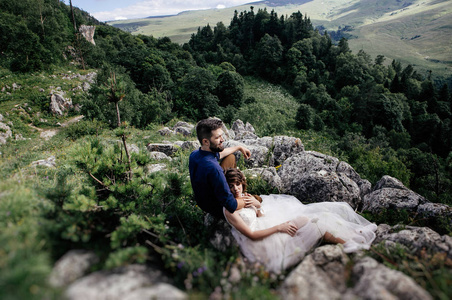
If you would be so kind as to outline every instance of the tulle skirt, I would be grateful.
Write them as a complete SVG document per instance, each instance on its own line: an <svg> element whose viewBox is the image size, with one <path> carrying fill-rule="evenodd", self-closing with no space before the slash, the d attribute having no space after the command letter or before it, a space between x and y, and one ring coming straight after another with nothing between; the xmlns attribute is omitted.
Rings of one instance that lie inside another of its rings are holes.
<svg viewBox="0 0 452 300"><path fill-rule="evenodd" d="M304 205L297 198L287 195L263 195L262 207L266 216L257 218L253 231L264 229L289 221L299 216L304 216L308 218L306 225L299 229L294 237L284 233L277 233L258 241L252 241L233 228L232 232L237 241L244 256L251 262L257 262L263 264L268 271L278 273L300 262L307 252L320 243L323 235L327 232L346 241L343 248L347 253L356 251L360 249L368 249L375 238L375 233L377 226L359 215L346 202L329 202L315 203Z"/></svg>

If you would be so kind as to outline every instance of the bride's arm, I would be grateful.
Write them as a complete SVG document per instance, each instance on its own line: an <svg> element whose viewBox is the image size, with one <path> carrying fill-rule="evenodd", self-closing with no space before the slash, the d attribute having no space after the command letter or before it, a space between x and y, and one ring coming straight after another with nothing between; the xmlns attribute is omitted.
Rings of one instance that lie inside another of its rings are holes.
<svg viewBox="0 0 452 300"><path fill-rule="evenodd" d="M231 225L235 227L241 233L252 240L259 240L278 232L286 233L292 236L294 236L298 228L294 225L288 222L283 223L264 230L252 231L249 227L238 214L234 213L230 213L229 211L225 210L225 215Z"/></svg>

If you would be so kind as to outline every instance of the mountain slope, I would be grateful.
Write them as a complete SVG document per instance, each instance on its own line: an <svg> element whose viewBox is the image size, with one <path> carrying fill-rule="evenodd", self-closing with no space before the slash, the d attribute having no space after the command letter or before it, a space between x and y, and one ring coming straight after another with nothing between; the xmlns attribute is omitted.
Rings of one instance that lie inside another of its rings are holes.
<svg viewBox="0 0 452 300"><path fill-rule="evenodd" d="M452 61L452 37L451 7L450 3L443 2L431 5L429 10L423 9L421 5L414 7L410 7L386 14L374 22L357 27L353 32L360 38L349 40L351 49L359 49L363 48L368 53L374 56L379 53L392 52L390 57L401 60L409 60L411 64L420 66L427 65L431 66L432 69L435 64L440 69L442 65L445 72L451 73Z"/></svg>
<svg viewBox="0 0 452 300"><path fill-rule="evenodd" d="M380 54L384 55L388 60L397 59L406 64L410 63L424 70L433 70L436 75L450 76L452 72L452 1L440 0L416 0L412 1L390 0L314 0L310 1L301 0L264 1L220 10L216 9L184 12L175 16L108 22L113 26L137 34L151 35L155 37L169 36L173 42L183 43L188 41L192 33L196 32L198 28L209 24L214 27L220 21L228 26L235 10L239 11L250 10L251 4L256 12L259 9L275 10L279 16L288 15L299 10L310 18L314 26L320 26L329 31L336 31L340 27L351 26L349 42L350 48L355 52L362 49L373 57Z"/></svg>

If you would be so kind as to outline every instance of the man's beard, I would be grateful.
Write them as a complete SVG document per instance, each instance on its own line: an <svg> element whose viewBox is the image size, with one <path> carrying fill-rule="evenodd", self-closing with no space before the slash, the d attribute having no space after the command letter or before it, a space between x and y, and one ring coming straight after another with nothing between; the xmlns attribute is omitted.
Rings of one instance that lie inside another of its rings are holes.
<svg viewBox="0 0 452 300"><path fill-rule="evenodd" d="M224 146L222 145L223 146L214 145L211 143L210 142L209 149L213 152L222 152L224 150Z"/></svg>

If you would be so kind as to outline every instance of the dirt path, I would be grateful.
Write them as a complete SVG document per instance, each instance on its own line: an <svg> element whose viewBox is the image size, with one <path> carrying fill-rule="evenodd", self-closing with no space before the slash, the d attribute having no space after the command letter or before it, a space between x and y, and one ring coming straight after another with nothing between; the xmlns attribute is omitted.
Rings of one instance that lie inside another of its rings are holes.
<svg viewBox="0 0 452 300"><path fill-rule="evenodd" d="M38 131L39 133L40 131L40 137L44 139L44 140L48 140L52 137L57 134L60 129L44 129L36 127L30 124L29 126ZM71 118L65 122L61 124L61 127L65 127L69 125L77 122L83 118L84 116L82 115L80 116L76 116Z"/></svg>

